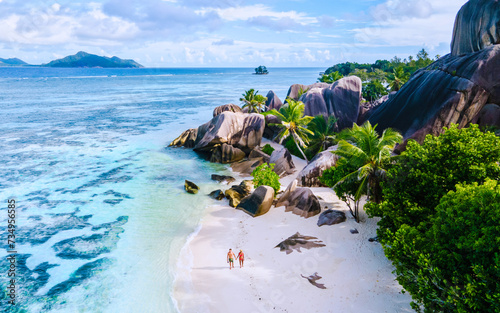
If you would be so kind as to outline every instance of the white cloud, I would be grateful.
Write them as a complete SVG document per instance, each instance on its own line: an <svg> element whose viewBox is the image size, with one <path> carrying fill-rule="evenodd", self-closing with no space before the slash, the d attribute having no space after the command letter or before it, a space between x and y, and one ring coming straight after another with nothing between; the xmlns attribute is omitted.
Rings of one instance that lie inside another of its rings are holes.
<svg viewBox="0 0 500 313"><path fill-rule="evenodd" d="M233 7L222 9L203 9L198 12L216 11L221 18L227 21L236 21L240 20L245 21L249 20L253 18L262 17L270 17L276 19L281 19L286 18L291 19L300 24L305 25L316 23L317 19L312 17L308 17L307 14L294 11L290 11L282 12L273 11L272 8L263 4L255 4L257 5L245 6L241 6Z"/></svg>
<svg viewBox="0 0 500 313"><path fill-rule="evenodd" d="M374 20L369 26L362 28L357 28L352 30L355 34L356 43L376 45L395 46L420 46L435 47L441 44L450 42L455 18L456 14L460 8L467 0L436 0L431 4L425 0L413 0L405 2L398 0L388 0L383 4L373 7L372 12Z"/></svg>

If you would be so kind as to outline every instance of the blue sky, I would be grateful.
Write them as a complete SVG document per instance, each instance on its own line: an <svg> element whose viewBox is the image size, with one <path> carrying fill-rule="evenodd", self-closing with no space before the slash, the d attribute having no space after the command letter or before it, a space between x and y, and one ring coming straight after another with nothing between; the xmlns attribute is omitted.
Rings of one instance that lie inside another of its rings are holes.
<svg viewBox="0 0 500 313"><path fill-rule="evenodd" d="M328 67L339 62L372 62L378 59L389 59L396 55L403 58L417 53L423 47L433 56L449 53L454 20L457 12L466 0L339 0L313 1L297 0L285 1L277 0L265 1L237 0L148 0L58 1L38 0L32 1L0 0L0 58L18 57L32 64L41 64L82 50L94 54L133 59L148 67L255 67L262 64L271 67L305 66L310 67Z"/></svg>

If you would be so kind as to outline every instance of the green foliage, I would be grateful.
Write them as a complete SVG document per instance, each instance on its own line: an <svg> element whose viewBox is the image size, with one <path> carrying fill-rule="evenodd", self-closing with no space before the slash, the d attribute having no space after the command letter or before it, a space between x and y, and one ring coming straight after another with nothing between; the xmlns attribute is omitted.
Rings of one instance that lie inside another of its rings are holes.
<svg viewBox="0 0 500 313"><path fill-rule="evenodd" d="M347 162L345 158L340 158L337 162L336 166L330 168L324 171L322 175L319 179L325 185L332 188L339 199L345 202L349 208L352 214L355 219L359 210L359 198L357 201L354 196L359 188L360 186L360 182L356 180L348 180L341 184L338 184L342 179L351 173L356 171L358 169L351 164Z"/></svg>
<svg viewBox="0 0 500 313"><path fill-rule="evenodd" d="M275 149L269 144L267 144L263 146L262 151L263 152L269 155L271 155Z"/></svg>
<svg viewBox="0 0 500 313"><path fill-rule="evenodd" d="M324 76L326 80L333 73L337 72L344 77L352 75L357 76L361 79L363 83L368 83L376 80L381 83L388 82L390 91L396 91L407 81L409 76L419 69L426 67L433 62L426 50L422 49L417 54L416 58L410 56L406 59L402 60L396 56L389 61L387 60L378 60L372 64L362 64L349 62L337 64L327 69L323 75L317 80L322 81ZM400 69L403 71L396 74L396 71ZM374 97L364 97L369 100ZM391 86L391 83L395 80L397 81ZM379 92L374 95L380 94Z"/></svg>
<svg viewBox="0 0 500 313"><path fill-rule="evenodd" d="M404 84L408 81L410 75L407 73L405 73L402 67L399 67L393 70L393 74L388 76L389 86L389 91L391 92L395 91L399 91Z"/></svg>
<svg viewBox="0 0 500 313"><path fill-rule="evenodd" d="M378 203L381 201L381 195L380 182L385 175L386 170L383 168L388 164L391 159L391 153L397 143L402 142L402 135L392 129L388 128L379 136L375 129L377 125L372 126L368 120L362 127L354 124L352 129L347 129L341 133L342 140L339 141L338 148L334 153L341 157L345 158L347 163L356 169L344 177L336 184L350 183L355 180L359 185L357 190L352 195L357 202L363 194L368 194L369 200ZM356 218L358 221L358 215L356 211Z"/></svg>
<svg viewBox="0 0 500 313"><path fill-rule="evenodd" d="M380 98L381 96L389 94L385 86L378 80L373 80L367 83L363 83L362 90L363 98L371 102L376 100Z"/></svg>
<svg viewBox="0 0 500 313"><path fill-rule="evenodd" d="M415 302L413 306L418 310L420 306L424 306L426 312L500 312L500 186L497 181L487 180L483 186L473 182L473 185L456 185L456 191L452 191L443 197L430 220L429 228L419 231L408 225L403 225L394 235L394 239L384 245L388 256L394 262L399 283L412 295Z"/></svg>
<svg viewBox="0 0 500 313"><path fill-rule="evenodd" d="M243 104L242 108L248 108L248 112L251 113L253 112L258 113L262 112L262 107L265 103L267 99L268 98L258 94L258 91L255 91L253 88L246 91L241 95L244 97L240 98L240 100Z"/></svg>
<svg viewBox="0 0 500 313"><path fill-rule="evenodd" d="M278 111L274 109L263 113L265 115L274 115L281 120L281 124L270 124L270 126L276 126L282 129L277 136L280 140L281 145L286 138L291 137L304 158L307 160L306 156L301 148L302 147L304 148L308 142L308 135L314 135L309 129L305 128L313 118L309 116L304 116L305 107L303 102L295 100L289 97L286 104Z"/></svg>
<svg viewBox="0 0 500 313"><path fill-rule="evenodd" d="M272 187L277 195L281 186L279 180L279 176L273 171L275 164L271 163L271 164L264 163L256 168L252 173L254 187L256 188L263 185Z"/></svg>
<svg viewBox="0 0 500 313"><path fill-rule="evenodd" d="M297 93L297 98L296 100L300 99L301 96L307 93L310 89L310 88L303 89L302 87L299 87L298 94Z"/></svg>
<svg viewBox="0 0 500 313"><path fill-rule="evenodd" d="M324 74L319 78L318 79L319 82L332 83L333 83L338 80L339 80L344 77L339 71L335 71L328 74Z"/></svg>
<svg viewBox="0 0 500 313"><path fill-rule="evenodd" d="M327 120L323 115L319 115L314 117L308 125L308 129L312 131L313 135L309 136L309 140L310 142L306 152L313 156L325 150L329 147L335 144L336 140L336 134L335 130L337 119L333 116L329 116Z"/></svg>
<svg viewBox="0 0 500 313"><path fill-rule="evenodd" d="M384 202L366 204L368 214L381 217L377 232L388 258L393 261L398 279L402 286L411 293L416 302L415 306L424 305L426 312L498 312L500 308L500 289L498 285L500 258L498 249L500 237L498 228L499 222L498 194L499 188L496 181L500 178L500 138L491 133L482 133L477 125L472 125L468 128L459 129L457 125L453 125L438 137L428 135L421 146L416 141L409 141L406 150L387 171L387 179L381 183ZM488 281L489 277L494 278L494 283ZM455 187L459 184L472 186Z"/></svg>
<svg viewBox="0 0 500 313"><path fill-rule="evenodd" d="M262 66L260 66L257 68L255 68L255 73L258 74L268 74L268 71L266 67L261 65Z"/></svg>
<svg viewBox="0 0 500 313"><path fill-rule="evenodd" d="M398 162L389 168L387 172L387 181L382 182L383 196L384 201L378 205L369 204L368 209L370 215L383 217L379 224L379 237L386 237L385 233L388 229L393 233L405 224L425 228L441 198L450 191L455 190L455 185L459 183L483 183L487 178L496 179L500 178L500 166L498 162L500 158L500 138L489 132L485 133L481 132L478 126L473 124L468 128L459 129L457 125L453 125L438 137L427 135L422 145L412 140L408 142L406 150L398 157Z"/></svg>

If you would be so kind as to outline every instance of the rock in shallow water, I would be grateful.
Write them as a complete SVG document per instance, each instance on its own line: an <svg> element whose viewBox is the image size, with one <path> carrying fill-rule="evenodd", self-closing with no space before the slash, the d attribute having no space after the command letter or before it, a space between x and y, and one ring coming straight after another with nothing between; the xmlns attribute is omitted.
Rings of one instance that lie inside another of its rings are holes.
<svg viewBox="0 0 500 313"><path fill-rule="evenodd" d="M186 192L187 192L191 194L197 194L199 190L199 187L191 181L185 180L185 187L184 185Z"/></svg>

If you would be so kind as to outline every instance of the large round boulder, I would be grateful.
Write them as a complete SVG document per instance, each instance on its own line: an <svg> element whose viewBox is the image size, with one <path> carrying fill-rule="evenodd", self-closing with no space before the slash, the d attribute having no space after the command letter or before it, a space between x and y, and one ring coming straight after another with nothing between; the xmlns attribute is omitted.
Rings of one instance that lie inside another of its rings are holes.
<svg viewBox="0 0 500 313"><path fill-rule="evenodd" d="M327 225L332 225L341 223L346 221L346 216L344 212L342 211L334 210L330 209L325 211L319 216L319 218L317 224L318 226Z"/></svg>
<svg viewBox="0 0 500 313"><path fill-rule="evenodd" d="M299 186L308 187L325 187L319 179L325 170L330 168L336 165L339 156L338 156L332 152L336 150L338 146L334 146L329 148L329 149L318 154L314 157L302 171L298 174L297 178Z"/></svg>
<svg viewBox="0 0 500 313"><path fill-rule="evenodd" d="M281 177L289 175L295 172L295 166L292 159L292 155L290 153L287 149L283 147L282 149L278 149L274 150L270 157L269 162L270 164L273 163L275 164L273 171Z"/></svg>
<svg viewBox="0 0 500 313"><path fill-rule="evenodd" d="M282 102L276 94L271 90L270 90L267 95L267 99L265 103L267 110L270 110L274 109L279 110L283 104Z"/></svg>
<svg viewBox="0 0 500 313"><path fill-rule="evenodd" d="M229 204L231 207L235 207L239 204L242 199L249 195L253 187L253 183L252 181L244 180L238 185L234 185L229 189L225 191L225 195L228 200L229 200Z"/></svg>
<svg viewBox="0 0 500 313"><path fill-rule="evenodd" d="M500 105L492 104L486 104L480 112L477 117L477 123L481 127L485 128L486 127L495 127L499 129L500 129Z"/></svg>
<svg viewBox="0 0 500 313"><path fill-rule="evenodd" d="M378 124L378 131L391 127L402 133L404 139L414 139L421 143L427 134L438 135L442 133L444 127L448 127L453 123L463 127L474 121L485 105L489 103L500 104L500 87L498 76L500 69L500 45L495 45L474 53L458 56L446 55L426 68L416 72L402 88L385 102L366 115L372 125Z"/></svg>
<svg viewBox="0 0 500 313"><path fill-rule="evenodd" d="M180 136L172 141L169 146L184 147L189 148L193 148L195 144L196 136L197 138L197 129L189 129L185 131L180 135Z"/></svg>
<svg viewBox="0 0 500 313"><path fill-rule="evenodd" d="M294 180L291 184L280 198L275 207L285 206L285 211L290 211L293 213L306 218L319 214L321 211L321 206L318 199L309 188L295 187L294 189L292 185L297 183Z"/></svg>
<svg viewBox="0 0 500 313"><path fill-rule="evenodd" d="M500 44L500 2L497 0L469 0L460 10L456 18L451 46L451 53L455 56L479 51L489 46L493 45Z"/></svg>
<svg viewBox="0 0 500 313"><path fill-rule="evenodd" d="M230 145L224 143L224 144L214 147L211 153L210 162L215 163L219 163L226 164L230 163L237 162L245 158L246 154L240 149L234 147Z"/></svg>
<svg viewBox="0 0 500 313"><path fill-rule="evenodd" d="M238 105L232 104L227 104L225 105L219 106L214 109L213 113L213 117L214 117L221 114L222 112L226 112L227 111L236 113L240 112L241 114L242 110Z"/></svg>
<svg viewBox="0 0 500 313"><path fill-rule="evenodd" d="M259 186L252 194L242 199L236 208L242 210L247 213L254 217L267 213L270 209L273 203L275 193L273 188L268 186Z"/></svg>

